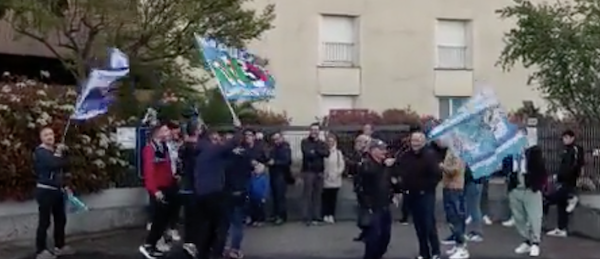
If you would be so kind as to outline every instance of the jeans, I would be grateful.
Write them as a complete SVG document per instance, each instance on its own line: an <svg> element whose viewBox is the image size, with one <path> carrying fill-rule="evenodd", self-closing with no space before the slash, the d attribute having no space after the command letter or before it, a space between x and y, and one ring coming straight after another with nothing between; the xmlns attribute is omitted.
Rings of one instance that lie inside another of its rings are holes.
<svg viewBox="0 0 600 259"><path fill-rule="evenodd" d="M279 172L275 172L270 175L270 184L272 196L272 204L273 208L272 212L275 219L279 219L286 220L287 218L287 207L286 201L287 185L284 173Z"/></svg>
<svg viewBox="0 0 600 259"><path fill-rule="evenodd" d="M406 222L409 220L410 216L410 211L409 204L407 201L407 195L406 193L402 193L402 197L401 212L401 221Z"/></svg>
<svg viewBox="0 0 600 259"><path fill-rule="evenodd" d="M193 243L196 238L198 231L198 226L197 217L199 213L197 209L196 199L194 194L182 194L183 205L184 211L184 222L183 226L184 232L184 243Z"/></svg>
<svg viewBox="0 0 600 259"><path fill-rule="evenodd" d="M490 216L489 205L489 179L484 179L482 185L482 192L480 204L482 215L485 215Z"/></svg>
<svg viewBox="0 0 600 259"><path fill-rule="evenodd" d="M320 215L321 203L321 195L323 187L323 173L313 172L302 172L303 184L303 214L305 221L317 221L321 219Z"/></svg>
<svg viewBox="0 0 600 259"><path fill-rule="evenodd" d="M59 190L36 188L35 193L35 198L38 204L38 224L36 234L36 252L39 253L47 249L46 245L47 235L47 231L51 223L51 218L53 219L54 227L54 246L61 249L65 243L66 210L65 203L65 194Z"/></svg>
<svg viewBox="0 0 600 259"><path fill-rule="evenodd" d="M231 249L236 250L241 250L241 244L243 240L244 236L244 227L245 213L245 209L244 205L235 204L230 212L229 220L230 220L229 234L231 239Z"/></svg>
<svg viewBox="0 0 600 259"><path fill-rule="evenodd" d="M381 259L386 252L391 239L392 217L389 208L376 209L378 210L373 211L372 218L372 222L370 226L365 230L365 249L363 259Z"/></svg>
<svg viewBox="0 0 600 259"><path fill-rule="evenodd" d="M250 215L253 222L265 222L266 218L265 204L265 200L257 199L251 199L250 202Z"/></svg>
<svg viewBox="0 0 600 259"><path fill-rule="evenodd" d="M466 213L468 217L471 217L471 222L470 224L471 232L478 235L482 235L482 218L483 216L481 210L481 201L482 189L483 185L479 183L473 182L467 182L465 185L465 193Z"/></svg>
<svg viewBox="0 0 600 259"><path fill-rule="evenodd" d="M448 189L444 188L443 191L443 203L447 221L449 225L451 232L451 236L455 240L457 245L463 245L465 242L465 237L464 237L466 229L465 218L466 220L465 211L465 206L464 192L461 188L460 190L454 189Z"/></svg>
<svg viewBox="0 0 600 259"><path fill-rule="evenodd" d="M412 213L414 227L416 232L419 244L419 255L425 258L430 258L435 255L440 256L440 244L437 231L435 213L435 191L410 191L407 195L411 213Z"/></svg>

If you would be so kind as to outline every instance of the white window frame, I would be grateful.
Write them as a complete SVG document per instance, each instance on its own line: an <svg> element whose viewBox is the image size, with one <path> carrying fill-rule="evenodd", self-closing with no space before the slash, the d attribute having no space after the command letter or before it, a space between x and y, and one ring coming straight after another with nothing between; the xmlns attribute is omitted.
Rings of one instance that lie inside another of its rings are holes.
<svg viewBox="0 0 600 259"><path fill-rule="evenodd" d="M436 23L435 48L435 59L436 69L464 70L472 68L472 25L470 20L437 19Z"/></svg>
<svg viewBox="0 0 600 259"><path fill-rule="evenodd" d="M320 18L319 35L319 54L320 52L319 62L319 66L347 67L353 67L358 65L359 49L358 43L359 35L359 20L358 16L347 15L321 14ZM337 39L333 39L333 33L329 32L329 30L338 31L351 31L350 36ZM328 20L334 24L335 29L328 29L326 26ZM344 21L350 21L349 26L343 25Z"/></svg>
<svg viewBox="0 0 600 259"><path fill-rule="evenodd" d="M456 111L453 107L454 107L454 101L458 101L458 99L464 100L463 101L463 105L469 97L470 99L470 96L439 96L437 97L438 101L438 117L441 119L446 119L454 115L460 107L456 107ZM441 113L442 107L443 107L442 102L445 102L447 105L446 110L447 108L448 113L447 117L443 117Z"/></svg>

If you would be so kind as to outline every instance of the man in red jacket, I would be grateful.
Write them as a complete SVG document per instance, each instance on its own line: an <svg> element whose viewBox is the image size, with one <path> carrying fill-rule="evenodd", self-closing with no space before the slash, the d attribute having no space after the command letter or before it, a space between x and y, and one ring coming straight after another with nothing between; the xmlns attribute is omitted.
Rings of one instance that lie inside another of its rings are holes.
<svg viewBox="0 0 600 259"><path fill-rule="evenodd" d="M139 250L146 258L151 259L162 257L163 253L156 248L156 244L167 228L170 219L178 212L177 207L178 188L177 181L173 175L169 153L166 141L169 131L167 125L160 125L153 128L151 132L151 141L142 149L143 172L144 176L145 186L149 193L151 198L156 201L152 217L152 224L144 245L140 246Z"/></svg>

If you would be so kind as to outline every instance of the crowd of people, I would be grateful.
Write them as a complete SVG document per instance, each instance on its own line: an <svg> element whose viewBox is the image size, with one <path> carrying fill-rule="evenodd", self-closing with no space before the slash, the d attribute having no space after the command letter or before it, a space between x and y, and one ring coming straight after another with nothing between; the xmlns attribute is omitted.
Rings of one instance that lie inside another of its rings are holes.
<svg viewBox="0 0 600 259"><path fill-rule="evenodd" d="M429 142L421 129L411 129L405 148L393 149L376 135L370 125L366 125L354 142L354 150L345 154L339 148L335 134L323 135L319 124L312 124L308 135L301 143L302 163L299 177L291 173L292 149L279 131L268 136L235 123L235 130L228 132L211 131L200 122L190 121L181 126L175 123L158 124L151 128L147 145L142 150L144 184L150 198L148 233L139 250L147 259L164 257L173 242L182 241L184 251L192 258L243 258L242 246L245 226L259 227L269 221L278 226L287 222L286 187L301 178L303 189L303 219L308 226L335 223L337 202L344 174L352 177L359 207L357 225L361 231L354 241L365 243L364 259L381 259L387 251L391 236L393 204L401 208L401 224L408 224L410 217L418 238L418 259L436 259L442 256L441 244L453 246L445 252L451 259L465 259L470 257L467 242L483 242L483 224L492 224L486 206L488 178L475 179L469 167L441 141ZM522 155L505 158L497 174L506 177L511 216L502 225L514 226L524 240L513 252L533 256L540 256L542 218L551 205L557 205L558 214L557 228L547 235L567 237L569 217L577 202L576 183L584 162L582 148L574 143L575 133L566 130L562 136L564 150L559 171L548 175L540 147L532 145L523 150ZM64 196L67 160L64 145L55 143L54 133L50 127L40 130L41 145L34 151L34 166L37 179L36 194L40 214L36 241L37 259L51 259L74 252L65 244L64 231L66 220ZM452 235L439 239L435 211L436 191L441 181L445 218ZM45 240L52 217L54 221L54 248L47 248ZM183 210L183 237L179 236L180 210ZM271 204L270 215L266 214L267 199Z"/></svg>

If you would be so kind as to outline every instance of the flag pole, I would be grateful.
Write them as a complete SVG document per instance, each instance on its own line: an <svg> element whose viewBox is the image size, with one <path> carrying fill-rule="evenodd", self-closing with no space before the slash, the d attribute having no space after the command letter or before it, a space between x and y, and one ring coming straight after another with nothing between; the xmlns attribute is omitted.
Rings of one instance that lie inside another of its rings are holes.
<svg viewBox="0 0 600 259"><path fill-rule="evenodd" d="M71 119L70 116L67 122L63 131L63 132L62 136L61 141L60 143L64 143L66 139L66 136L71 124Z"/></svg>

